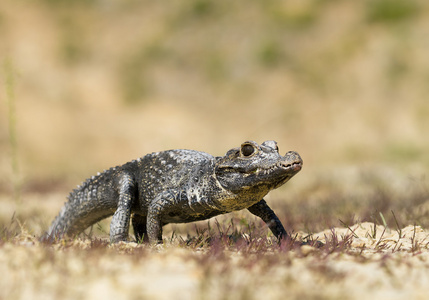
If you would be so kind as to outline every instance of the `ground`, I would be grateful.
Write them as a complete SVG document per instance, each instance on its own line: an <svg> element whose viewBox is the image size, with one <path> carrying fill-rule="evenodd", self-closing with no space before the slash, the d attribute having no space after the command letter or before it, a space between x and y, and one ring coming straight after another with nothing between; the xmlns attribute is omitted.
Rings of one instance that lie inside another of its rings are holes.
<svg viewBox="0 0 429 300"><path fill-rule="evenodd" d="M102 222L77 238L60 241L51 245L41 244L37 238L50 221L45 215L55 215L55 210L61 206L61 193L45 194L25 194L27 205L16 204L3 198L4 210L1 215L4 223L0 238L0 272L8 275L0 282L0 299L31 299L92 299L96 298L113 299L121 298L138 299L253 299L278 299L286 297L292 299L424 299L429 281L429 231L418 225L401 225L406 214L373 216L373 222L361 222L351 218L352 225L337 219L337 226L311 233L300 230L288 230L296 241L319 241L325 243L321 248L308 245L298 246L291 241L286 241L279 244L261 221L245 212L232 213L218 218L187 225L170 225L165 228L163 245L151 246L132 242L109 245L108 221ZM305 227L297 221L297 229ZM394 207L398 204L391 202L389 207ZM299 209L290 204L290 210ZM316 227L319 220L309 226ZM13 210L21 217L14 216ZM337 204L324 204L331 207Z"/></svg>
<svg viewBox="0 0 429 300"><path fill-rule="evenodd" d="M79 239L48 246L39 244L32 235L25 232L3 243L0 248L0 272L8 275L1 281L0 296L5 299L20 299L24 298L41 299L92 299L96 298L113 299L121 298L140 299L236 299L279 299L285 297L289 299L425 299L427 291L429 260L428 242L429 233L418 226L408 226L400 231L390 230L378 225L376 235L372 222L352 225L349 229L337 228L314 234L327 244L321 248L306 246L292 249L257 240L243 244L227 242L209 246L190 247L174 241L155 247L133 243L121 243L117 245L109 245L106 239Z"/></svg>

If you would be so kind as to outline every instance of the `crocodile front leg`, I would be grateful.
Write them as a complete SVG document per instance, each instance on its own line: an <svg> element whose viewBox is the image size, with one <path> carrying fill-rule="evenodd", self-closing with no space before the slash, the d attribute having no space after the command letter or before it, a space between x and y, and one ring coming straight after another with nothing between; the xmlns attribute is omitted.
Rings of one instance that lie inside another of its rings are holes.
<svg viewBox="0 0 429 300"><path fill-rule="evenodd" d="M116 243L120 241L126 241L128 237L129 228L132 204L135 199L135 183L132 177L128 173L121 176L119 183L119 195L118 206L112 218L110 226L110 239L111 243Z"/></svg>
<svg viewBox="0 0 429 300"><path fill-rule="evenodd" d="M167 213L169 209L170 209L174 206L176 198L176 194L172 191L165 191L158 195L150 204L148 208L147 223L147 234L149 243L154 244L156 243L161 244L162 242L162 227L163 225L162 220L162 216Z"/></svg>
<svg viewBox="0 0 429 300"><path fill-rule="evenodd" d="M261 218L268 226L274 235L279 239L283 239L287 237L287 233L283 226L281 222L274 212L268 205L264 199L258 202L247 209L251 212L251 213Z"/></svg>

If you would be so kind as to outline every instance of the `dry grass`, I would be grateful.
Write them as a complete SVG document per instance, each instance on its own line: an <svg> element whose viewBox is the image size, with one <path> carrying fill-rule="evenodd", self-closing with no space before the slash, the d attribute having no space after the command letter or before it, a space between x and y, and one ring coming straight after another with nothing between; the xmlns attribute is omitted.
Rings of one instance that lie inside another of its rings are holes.
<svg viewBox="0 0 429 300"><path fill-rule="evenodd" d="M28 206L14 207L16 214L12 219L3 216L0 237L0 272L11 275L1 281L0 298L17 299L30 297L34 299L79 298L86 299L95 298L170 299L174 297L180 299L278 299L286 296L292 299L359 299L371 297L395 299L423 297L429 278L426 271L429 266L429 232L418 225L403 226L405 217L414 218L399 210L390 217L381 217L362 222L355 219L349 223L337 219L335 227L321 231L305 232L303 225L326 228L325 219L317 218L310 223L302 221L314 218L315 212L296 201L289 204L288 209L293 212L300 210L301 218L281 219L297 231L290 230L292 239L278 243L262 222L244 212L231 214L207 221L184 225L170 225L165 228L164 245L150 246L132 242L110 245L108 241L108 222L102 222L77 238L61 241L51 245L40 244L37 239L52 218L47 218L46 214L55 215L59 194L27 194L23 197ZM381 199L387 207L398 207L395 198L388 194L371 200L377 208ZM364 215L369 209L365 205L352 207L357 215ZM278 212L282 213L287 205L273 200ZM14 206L12 198L3 198L2 203ZM332 201L329 207L334 212L337 208L339 201ZM312 247L316 240L323 243L323 247ZM300 241L307 241L310 245L299 246ZM407 199L411 202L420 201L418 197Z"/></svg>
<svg viewBox="0 0 429 300"><path fill-rule="evenodd" d="M255 229L259 224L250 224L251 231L242 231L225 219L225 223L217 223L209 229L200 229L188 240L174 234L171 238L165 237L164 245L150 246L133 243L110 245L105 237L86 237L58 242L52 245L40 245L33 234L29 234L26 227L18 223L3 227L0 239L0 267L3 274L9 274L1 281L0 296L6 299L17 299L30 297L34 299L79 298L84 299L97 298L168 299L172 297L182 299L278 299L286 296L291 299L358 299L370 297L400 299L406 296L416 298L424 295L429 278L426 271L429 263L429 232L418 226L409 226L394 230L372 223L362 223L351 225L346 228L334 228L312 235L326 244L320 248L298 245L292 241L285 241L279 244L270 236ZM300 240L307 234L298 232L295 239ZM19 229L19 233L14 232L14 225Z"/></svg>

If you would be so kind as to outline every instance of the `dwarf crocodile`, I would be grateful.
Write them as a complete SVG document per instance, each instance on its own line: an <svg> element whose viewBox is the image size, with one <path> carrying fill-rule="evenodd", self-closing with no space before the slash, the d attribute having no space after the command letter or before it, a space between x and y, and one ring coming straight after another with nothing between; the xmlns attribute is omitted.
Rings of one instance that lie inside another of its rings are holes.
<svg viewBox="0 0 429 300"><path fill-rule="evenodd" d="M260 145L253 141L246 141L239 147L231 149L223 156L215 157L207 153L191 150L171 150L152 153L119 166L109 169L90 178L71 192L67 201L50 227L41 239L45 241L78 234L95 223L107 217L113 216L110 225L110 242L128 241L130 221L132 224L137 241L156 243L162 243L162 226L171 223L186 223L206 219L229 212L246 209L263 220L275 236L280 239L288 236L279 219L263 198L270 191L281 186L302 169L303 162L298 153L291 151L281 156L276 141L265 141Z"/></svg>

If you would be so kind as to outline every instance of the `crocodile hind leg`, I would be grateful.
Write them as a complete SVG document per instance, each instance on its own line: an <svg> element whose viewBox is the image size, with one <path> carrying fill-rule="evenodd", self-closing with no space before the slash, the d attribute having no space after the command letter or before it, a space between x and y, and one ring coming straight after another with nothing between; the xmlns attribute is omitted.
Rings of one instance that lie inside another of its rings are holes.
<svg viewBox="0 0 429 300"><path fill-rule="evenodd" d="M149 242L146 225L147 221L147 220L146 216L139 215L135 213L132 217L132 225L133 227L136 240L138 243L142 242L146 243Z"/></svg>
<svg viewBox="0 0 429 300"><path fill-rule="evenodd" d="M119 195L118 206L112 218L110 226L110 242L114 243L127 240L128 236L130 221L131 211L132 205L135 199L135 183L132 177L128 174L125 174L120 177L119 182Z"/></svg>

